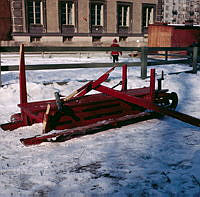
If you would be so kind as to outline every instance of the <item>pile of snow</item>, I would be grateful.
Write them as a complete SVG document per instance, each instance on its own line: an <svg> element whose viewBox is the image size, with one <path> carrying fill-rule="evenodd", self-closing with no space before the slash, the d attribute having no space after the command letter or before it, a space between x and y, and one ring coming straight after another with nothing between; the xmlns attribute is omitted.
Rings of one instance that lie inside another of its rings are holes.
<svg viewBox="0 0 200 197"><path fill-rule="evenodd" d="M175 196L177 197L200 196L200 129L169 117L165 117L162 119L155 119L126 126L116 129L112 129L96 134L83 137L60 143L44 143L38 146L24 147L18 139L33 136L41 133L42 125L36 124L32 126L20 128L11 132L0 130L0 196L47 196L51 197L58 196L60 197L67 196L140 196L168 197ZM108 68L88 69L55 70L41 71L27 71L27 79L28 101L46 100L54 97L54 92L57 91L64 95L68 95L74 90L85 84L88 80L95 79L103 74ZM159 75L163 69L166 74L163 86L171 91L177 92L179 99L179 103L177 110L194 116L200 119L199 105L200 107L200 90L199 85L200 72L195 75L183 73L176 75L168 75L167 73L189 69L188 65L164 65L156 67L156 72ZM18 72L2 72L2 80L4 85L0 90L0 124L7 122L13 113L19 112L17 105L19 102ZM140 80L140 67L132 67L128 69L128 88L142 87L149 85L149 79ZM112 73L110 77L110 81L104 83L107 87L112 87L121 80L121 68L116 68ZM9 61L13 61L16 65L17 58L11 58L6 61L6 57L2 59L3 65L10 65ZM30 57L26 61L31 63L35 62L35 57ZM61 61L73 62L72 58L66 57ZM65 85L59 85L56 81L65 81ZM91 61L87 58L80 58L79 61ZM104 58L105 62L111 62L110 57ZM44 58L37 61L43 64ZM43 82L52 82L47 85ZM97 57L94 61L100 61ZM60 60L53 60L57 62Z"/></svg>

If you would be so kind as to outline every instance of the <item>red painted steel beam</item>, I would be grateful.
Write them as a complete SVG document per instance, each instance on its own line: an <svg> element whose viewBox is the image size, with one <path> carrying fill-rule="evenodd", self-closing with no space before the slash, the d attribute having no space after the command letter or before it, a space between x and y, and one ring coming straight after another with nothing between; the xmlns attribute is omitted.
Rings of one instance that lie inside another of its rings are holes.
<svg viewBox="0 0 200 197"><path fill-rule="evenodd" d="M24 46L23 43L20 47L20 56L19 75L20 92L20 104L26 104L27 102L27 97L26 80L25 66L24 51ZM28 125L28 121L27 116L22 110L21 112L22 120L24 123L24 125Z"/></svg>
<svg viewBox="0 0 200 197"><path fill-rule="evenodd" d="M108 79L110 73L114 70L116 66L113 67L101 76L96 80L95 81L91 81L87 84L86 84L85 88L83 85L84 88L81 89L81 92L74 97L72 98L83 96L93 89L94 89L99 85Z"/></svg>
<svg viewBox="0 0 200 197"><path fill-rule="evenodd" d="M23 121L18 121L16 122L11 122L0 125L1 128L5 131L9 130L10 131L14 130L21 127L25 126L27 125L24 125Z"/></svg>
<svg viewBox="0 0 200 197"><path fill-rule="evenodd" d="M184 114L180 112L174 111L164 108L158 106L152 103L151 100L143 99L145 98L140 98L133 96L128 95L122 92L100 85L101 86L98 86L96 90L106 94L125 101L145 108L151 110L167 115L182 121L190 124L196 126L200 127L200 119L193 117L189 115Z"/></svg>
<svg viewBox="0 0 200 197"><path fill-rule="evenodd" d="M100 85L95 89L98 91L103 93L114 97L125 101L130 103L135 104L142 107L149 109L151 104L151 101L149 100L137 97L131 95L131 96L123 92L112 89L102 85Z"/></svg>
<svg viewBox="0 0 200 197"><path fill-rule="evenodd" d="M150 95L151 101L153 101L155 96L155 69L151 69L150 73L151 71L150 80Z"/></svg>
<svg viewBox="0 0 200 197"><path fill-rule="evenodd" d="M127 65L125 65L127 64L123 65L122 70L122 91L123 91L127 90Z"/></svg>
<svg viewBox="0 0 200 197"><path fill-rule="evenodd" d="M20 104L24 104L27 103L27 96L26 81L25 67L24 52L24 46L23 43L20 47L20 58L19 71L20 71L19 75L20 91Z"/></svg>
<svg viewBox="0 0 200 197"><path fill-rule="evenodd" d="M34 114L32 110L28 107L22 106L24 107L21 107L22 112L26 114L33 123L38 122L38 123L42 122L43 118L43 117L40 116L42 115Z"/></svg>

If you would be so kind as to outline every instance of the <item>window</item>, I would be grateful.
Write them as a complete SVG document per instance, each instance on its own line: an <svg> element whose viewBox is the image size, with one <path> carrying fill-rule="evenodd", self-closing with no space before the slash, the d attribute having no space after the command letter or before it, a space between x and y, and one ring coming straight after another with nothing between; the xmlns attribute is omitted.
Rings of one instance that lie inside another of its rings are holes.
<svg viewBox="0 0 200 197"><path fill-rule="evenodd" d="M60 4L61 12L61 24L64 25L75 25L75 9L74 2L72 1L61 1L61 6Z"/></svg>
<svg viewBox="0 0 200 197"><path fill-rule="evenodd" d="M106 12L106 2L103 0L90 0L89 7L90 13L90 19L89 23L90 27L90 32L93 34L102 34L100 33L106 32L106 21L104 19Z"/></svg>
<svg viewBox="0 0 200 197"><path fill-rule="evenodd" d="M129 26L129 22L130 18L129 19L130 13L130 6L126 5L118 5L117 9L118 17L118 26L122 26L127 27Z"/></svg>
<svg viewBox="0 0 200 197"><path fill-rule="evenodd" d="M64 34L68 34L67 37L70 34L74 34L76 30L76 17L78 13L77 12L77 1L75 0L60 0L59 3L59 17L60 31Z"/></svg>
<svg viewBox="0 0 200 197"><path fill-rule="evenodd" d="M92 38L92 42L100 42L101 40L101 36L93 36Z"/></svg>
<svg viewBox="0 0 200 197"><path fill-rule="evenodd" d="M146 11L146 15L145 19L146 19L145 25L147 28L149 24L153 24L154 22L154 8L148 8L144 11Z"/></svg>
<svg viewBox="0 0 200 197"><path fill-rule="evenodd" d="M30 41L33 42L40 42L41 38L42 37L30 37Z"/></svg>
<svg viewBox="0 0 200 197"><path fill-rule="evenodd" d="M43 2L40 0L29 0L28 3L28 12L29 24L43 24Z"/></svg>
<svg viewBox="0 0 200 197"><path fill-rule="evenodd" d="M123 37L125 36L120 36L119 38L119 42L124 41L128 40L127 39L127 36Z"/></svg>
<svg viewBox="0 0 200 197"><path fill-rule="evenodd" d="M127 34L131 31L132 27L131 28L132 14L133 16L132 11L132 3L126 2L117 2L117 11L116 9L117 15L117 30L118 34L122 35L126 35Z"/></svg>
<svg viewBox="0 0 200 197"><path fill-rule="evenodd" d="M103 4L99 3L91 3L90 11L91 17L91 25L94 26L103 26L103 6L104 8Z"/></svg>
<svg viewBox="0 0 200 197"><path fill-rule="evenodd" d="M151 4L143 4L142 13L142 18L143 18L142 22L143 32L144 30L144 29L148 27L149 24L153 24L154 23L155 13L155 5Z"/></svg>
<svg viewBox="0 0 200 197"><path fill-rule="evenodd" d="M64 36L63 38L63 42L72 42L73 38L73 36Z"/></svg>

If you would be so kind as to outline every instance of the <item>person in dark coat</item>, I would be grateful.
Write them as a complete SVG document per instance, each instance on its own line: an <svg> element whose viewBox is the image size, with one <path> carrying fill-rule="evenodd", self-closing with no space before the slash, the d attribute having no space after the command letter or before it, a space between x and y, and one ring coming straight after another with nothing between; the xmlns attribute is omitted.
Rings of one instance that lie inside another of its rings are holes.
<svg viewBox="0 0 200 197"><path fill-rule="evenodd" d="M113 59L113 63L118 62L119 58L119 54L122 55L122 52L120 51L112 51L111 54ZM110 46L113 47L120 47L120 45L118 43L116 37L113 41L112 45Z"/></svg>

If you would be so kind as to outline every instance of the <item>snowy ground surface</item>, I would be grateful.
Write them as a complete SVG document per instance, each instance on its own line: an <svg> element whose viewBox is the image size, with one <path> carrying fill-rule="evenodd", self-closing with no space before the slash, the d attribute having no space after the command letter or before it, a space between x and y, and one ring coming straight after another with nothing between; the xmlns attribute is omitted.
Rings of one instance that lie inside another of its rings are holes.
<svg viewBox="0 0 200 197"><path fill-rule="evenodd" d="M19 140L21 138L34 136L41 133L42 125L38 124L28 127L19 128L11 132L7 132L0 129L0 197L7 197L12 196L16 197L37 196L59 197L70 196L102 196L171 197L200 197L200 129L169 117L165 117L161 119L155 119L126 126L83 137L60 143L44 143L38 146L26 147L21 144ZM109 69L104 68L90 69L86 69L35 71L27 71L27 81L28 97L29 101L43 100L53 98L54 92L59 90L61 94L68 95L74 90L82 86L88 80L95 79ZM156 67L156 71L159 75L162 69L166 73L164 87L176 92L179 97L179 103L177 110L194 116L200 119L200 89L199 85L200 75L199 71L196 75L183 73L176 75L169 75L167 73L191 69L186 65L164 65ZM0 124L5 123L9 120L10 115L20 111L17 107L19 100L18 72L2 72L2 80L4 85L0 90ZM64 57L48 56L42 57L34 56L26 57L26 63L31 64L48 62L85 62L100 61L111 62L110 56L90 58L79 56L78 58L72 57ZM140 67L132 67L128 69L128 88L142 87L149 85L149 79L145 80L140 79ZM121 69L118 68L111 74L109 82L104 83L104 85L111 87L118 83L121 79ZM19 60L17 56L12 56L2 55L2 65L13 65L17 64ZM134 59L122 57L120 61L135 61ZM67 81L66 85L60 85L55 81ZM43 82L54 82L44 86Z"/></svg>

